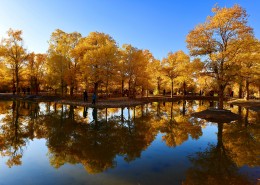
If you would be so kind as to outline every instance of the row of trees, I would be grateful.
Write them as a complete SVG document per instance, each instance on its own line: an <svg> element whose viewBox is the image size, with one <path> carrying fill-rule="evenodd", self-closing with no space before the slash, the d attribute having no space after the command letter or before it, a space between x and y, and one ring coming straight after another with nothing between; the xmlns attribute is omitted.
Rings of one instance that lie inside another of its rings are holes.
<svg viewBox="0 0 260 185"><path fill-rule="evenodd" d="M14 86L17 93L20 87L29 86L37 94L39 87L43 90L53 89L54 90L59 90L62 95L69 90L70 96L80 89L86 89L97 92L99 89L104 91L107 95L112 92L116 91L124 94L126 87L130 96L134 96L136 91L144 93L147 90L155 89L160 92L162 88L167 88L167 77L171 82L171 90L173 93L173 80L177 81L181 83L185 81L192 81L192 78L187 78L187 69L193 69L190 57L182 51L178 51L174 53L169 53L169 56L162 61L156 60L148 50L142 50L134 47L128 44L124 44L120 49L112 37L106 34L97 32L92 32L86 37L82 37L80 33L74 32L70 34L58 29L53 32L50 39L48 52L45 54L28 53L23 46L22 31L15 31L11 29L8 32L8 38L4 39L1 46L2 66L2 78L1 82L2 88L10 89ZM191 74L195 70L190 70Z"/></svg>
<svg viewBox="0 0 260 185"><path fill-rule="evenodd" d="M259 78L260 64L260 46L259 41L254 37L252 28L247 25L247 15L245 10L238 5L228 8L223 8L215 7L212 9L213 15L208 17L206 22L195 27L187 36L186 42L190 52L190 56L181 51L171 52L162 60L155 59L150 51L136 48L129 44L125 44L120 48L115 40L107 34L98 32L91 32L88 36L84 37L78 32L68 33L58 29L51 34L48 51L44 54L29 53L23 46L22 31L9 29L8 33L8 37L3 39L0 46L0 88L5 91L12 89L18 93L21 87L29 87L37 94L39 89L45 91L50 90L59 91L62 95L67 94L71 95L84 89L95 92L101 92L107 95L115 92L128 95L133 98L138 92L144 96L145 92L152 91L156 94L161 93L164 88L167 92L171 92L171 97L174 93L199 92L213 90L217 91L221 100L223 100L225 90L232 88L232 91L237 86L239 97L242 97L243 87L247 92L247 98L249 98L250 91L249 86L260 89ZM223 107L221 103L219 107Z"/></svg>

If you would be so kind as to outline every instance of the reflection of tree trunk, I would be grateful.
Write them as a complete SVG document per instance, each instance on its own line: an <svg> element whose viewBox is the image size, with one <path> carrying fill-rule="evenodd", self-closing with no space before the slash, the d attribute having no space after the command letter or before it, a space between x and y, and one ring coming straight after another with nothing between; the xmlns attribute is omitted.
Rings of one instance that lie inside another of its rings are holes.
<svg viewBox="0 0 260 185"><path fill-rule="evenodd" d="M238 106L238 114L241 118L242 116L242 107L240 106ZM243 119L239 119L238 122L241 126L243 123Z"/></svg>
<svg viewBox="0 0 260 185"><path fill-rule="evenodd" d="M64 125L63 124L64 112L64 105L62 103L61 113L60 126Z"/></svg>
<svg viewBox="0 0 260 185"><path fill-rule="evenodd" d="M223 123L218 123L218 127L217 140L216 150L215 155L217 156L216 159L218 162L217 166L216 164L216 169L221 176L222 173L222 169L221 171L222 167L221 164L225 163L223 161L222 153L223 141L222 137L223 133L222 130L223 132Z"/></svg>
<svg viewBox="0 0 260 185"><path fill-rule="evenodd" d="M57 110L57 103L54 103L54 111L56 114Z"/></svg>
<svg viewBox="0 0 260 185"><path fill-rule="evenodd" d="M128 121L130 121L130 108L128 106Z"/></svg>
<svg viewBox="0 0 260 185"><path fill-rule="evenodd" d="M134 121L136 116L135 114L137 112L135 110L135 106L134 108Z"/></svg>
<svg viewBox="0 0 260 185"><path fill-rule="evenodd" d="M244 120L245 123L245 127L249 126L248 125L248 115L249 111L247 107L246 110L245 119L244 117L245 121Z"/></svg>
<svg viewBox="0 0 260 185"><path fill-rule="evenodd" d="M121 123L124 123L124 117L123 112L124 108L121 108Z"/></svg>
<svg viewBox="0 0 260 185"><path fill-rule="evenodd" d="M173 118L173 100L171 103L171 111L170 113L171 117L171 121Z"/></svg>
<svg viewBox="0 0 260 185"><path fill-rule="evenodd" d="M246 100L249 100L249 81L250 80L246 79Z"/></svg>
<svg viewBox="0 0 260 185"><path fill-rule="evenodd" d="M97 124L97 108L93 108L92 114L93 118L93 119Z"/></svg>
<svg viewBox="0 0 260 185"><path fill-rule="evenodd" d="M132 133L131 129L131 125L130 114L130 108L128 106L128 119L127 123L128 127L128 130L130 134Z"/></svg>
<svg viewBox="0 0 260 185"><path fill-rule="evenodd" d="M223 159L226 157L226 153L225 148L223 144L223 123L218 123L218 129L217 138L217 142L216 151L219 157L219 164L224 164Z"/></svg>
<svg viewBox="0 0 260 185"><path fill-rule="evenodd" d="M83 117L86 118L87 116L88 111L88 107L86 106L84 107L83 108Z"/></svg>
<svg viewBox="0 0 260 185"><path fill-rule="evenodd" d="M106 115L106 124L108 121L108 112L107 108L105 108L106 112L105 110L106 114L105 117Z"/></svg>
<svg viewBox="0 0 260 185"><path fill-rule="evenodd" d="M16 152L18 149L16 145L18 144L19 137L18 133L19 135L19 121L18 123L19 117L19 112L20 102L18 101L14 102L16 101L13 101L13 122L12 122L14 126L14 134L11 145L12 145L14 149L13 154L14 156L16 153Z"/></svg>
<svg viewBox="0 0 260 185"><path fill-rule="evenodd" d="M157 105L157 116L160 116L160 102L158 102Z"/></svg>
<svg viewBox="0 0 260 185"><path fill-rule="evenodd" d="M240 106L238 106L238 115L241 116L242 112L242 107Z"/></svg>
<svg viewBox="0 0 260 185"><path fill-rule="evenodd" d="M28 124L29 128L29 137L32 141L34 138L34 131L35 119L31 119L29 126Z"/></svg>
<svg viewBox="0 0 260 185"><path fill-rule="evenodd" d="M217 140L217 148L222 148L223 144L222 135L223 137L223 123L218 123L218 127Z"/></svg>
<svg viewBox="0 0 260 185"><path fill-rule="evenodd" d="M183 104L182 115L185 116L186 108L186 100L183 100Z"/></svg>
<svg viewBox="0 0 260 185"><path fill-rule="evenodd" d="M69 115L69 119L75 120L74 119L74 106L72 105L70 105Z"/></svg>
<svg viewBox="0 0 260 185"><path fill-rule="evenodd" d="M51 103L49 102L47 102L46 105L46 109L49 114L50 112L50 107Z"/></svg>
<svg viewBox="0 0 260 185"><path fill-rule="evenodd" d="M37 118L39 108L38 110L38 103L36 103L31 105L31 110L30 110L32 117L31 115L31 119L28 125L29 129L28 128L29 138L32 140L34 137L34 127L36 118Z"/></svg>

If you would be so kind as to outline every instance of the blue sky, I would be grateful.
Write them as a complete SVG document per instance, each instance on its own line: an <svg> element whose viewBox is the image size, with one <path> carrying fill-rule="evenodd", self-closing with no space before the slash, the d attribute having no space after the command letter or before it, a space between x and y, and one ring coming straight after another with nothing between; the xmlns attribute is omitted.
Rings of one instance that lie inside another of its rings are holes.
<svg viewBox="0 0 260 185"><path fill-rule="evenodd" d="M103 32L113 37L120 46L125 43L130 44L140 49L149 49L157 59L161 59L167 56L167 53L171 51L183 50L188 53L185 42L185 38L189 31L193 29L198 23L203 23L208 15L211 15L211 9L217 2L220 7L225 6L230 7L235 4L239 4L246 9L249 16L249 25L254 28L255 36L260 40L260 0L164 0L69 0L0 0L0 38L6 36L6 31L10 28L23 30L24 45L30 52L43 53L47 51L48 47L48 41L52 32L58 28L66 32L71 32L75 31L80 32L83 36L87 36L90 32L95 31Z"/></svg>

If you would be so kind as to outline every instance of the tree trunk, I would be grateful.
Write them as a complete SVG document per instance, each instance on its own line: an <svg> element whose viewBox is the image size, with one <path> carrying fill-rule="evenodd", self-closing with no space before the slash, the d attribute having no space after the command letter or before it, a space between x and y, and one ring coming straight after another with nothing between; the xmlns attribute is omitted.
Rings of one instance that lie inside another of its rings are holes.
<svg viewBox="0 0 260 185"><path fill-rule="evenodd" d="M171 82L171 98L173 98L173 79Z"/></svg>
<svg viewBox="0 0 260 185"><path fill-rule="evenodd" d="M123 98L124 96L124 80L122 80L121 83L121 94Z"/></svg>
<svg viewBox="0 0 260 185"><path fill-rule="evenodd" d="M131 92L130 94L131 88L131 82L129 78L128 85L128 98L130 98L130 96Z"/></svg>
<svg viewBox="0 0 260 185"><path fill-rule="evenodd" d="M219 88L218 97L219 95L219 104L218 109L223 109L224 94L224 87L223 89L222 84Z"/></svg>
<svg viewBox="0 0 260 185"><path fill-rule="evenodd" d="M242 83L243 82L239 83L239 98L242 98Z"/></svg>
<svg viewBox="0 0 260 185"><path fill-rule="evenodd" d="M36 85L35 90L35 94L38 95L39 86L37 77L35 80L35 87Z"/></svg>
<svg viewBox="0 0 260 185"><path fill-rule="evenodd" d="M160 82L158 78L157 82L157 86L158 94L160 94Z"/></svg>
<svg viewBox="0 0 260 185"><path fill-rule="evenodd" d="M133 98L136 98L136 89L135 91L136 87L136 81L134 82L133 91Z"/></svg>
<svg viewBox="0 0 260 185"><path fill-rule="evenodd" d="M260 86L259 84L258 91L258 98L260 98Z"/></svg>
<svg viewBox="0 0 260 185"><path fill-rule="evenodd" d="M106 81L106 85L105 89L106 93L106 97L108 98L108 78Z"/></svg>
<svg viewBox="0 0 260 185"><path fill-rule="evenodd" d="M18 68L17 64L15 68L15 72L16 86L16 92L18 95L19 90L18 92L19 86L19 77L18 72Z"/></svg>
<svg viewBox="0 0 260 185"><path fill-rule="evenodd" d="M64 82L62 78L61 80L61 94L63 97L64 93Z"/></svg>
<svg viewBox="0 0 260 185"><path fill-rule="evenodd" d="M72 85L70 88L70 95L72 98L73 94L74 88Z"/></svg>
<svg viewBox="0 0 260 185"><path fill-rule="evenodd" d="M246 83L246 100L249 100L249 82L247 78Z"/></svg>
<svg viewBox="0 0 260 185"><path fill-rule="evenodd" d="M97 96L98 86L98 82L95 82L94 85L94 94L95 92Z"/></svg>
<svg viewBox="0 0 260 185"><path fill-rule="evenodd" d="M184 80L183 85L183 94L185 97L186 93L186 84Z"/></svg>

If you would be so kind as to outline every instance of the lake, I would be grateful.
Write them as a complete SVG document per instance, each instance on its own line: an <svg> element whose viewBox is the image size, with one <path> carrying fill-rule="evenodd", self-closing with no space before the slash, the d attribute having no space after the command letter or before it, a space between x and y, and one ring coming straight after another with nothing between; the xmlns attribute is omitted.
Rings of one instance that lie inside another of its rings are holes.
<svg viewBox="0 0 260 185"><path fill-rule="evenodd" d="M4 101L0 102L0 185L22 184L27 185L42 185L49 184L80 185L84 184L95 185L167 185L178 184L182 185L221 184L255 184L260 183L260 148L259 113L236 106L224 105L233 112L240 115L242 119L226 123L215 123L202 119L191 117L191 113L207 109L213 102L204 101L190 101L167 102L155 102L134 107L96 109L92 108L59 104L51 102L42 102Z"/></svg>

